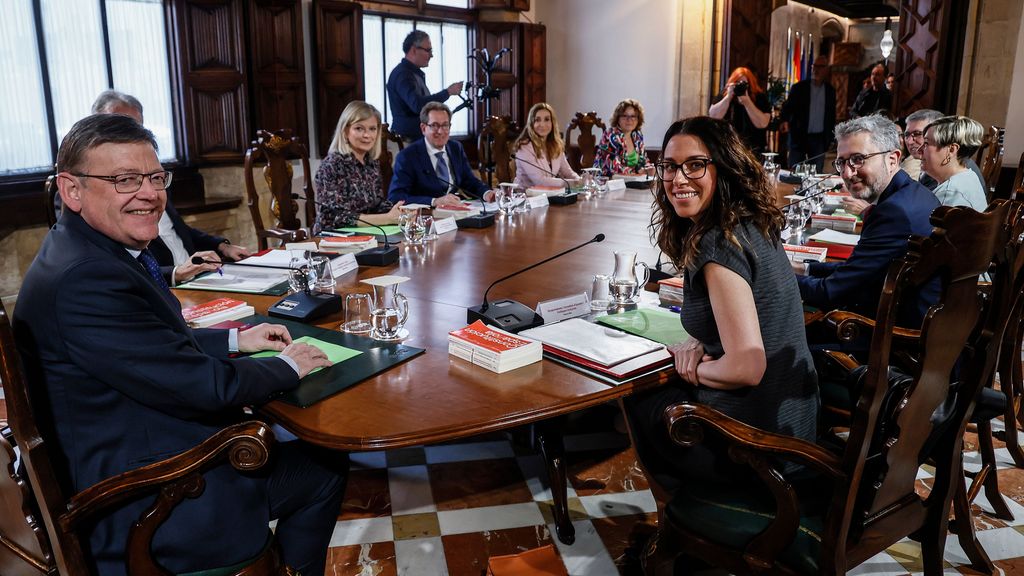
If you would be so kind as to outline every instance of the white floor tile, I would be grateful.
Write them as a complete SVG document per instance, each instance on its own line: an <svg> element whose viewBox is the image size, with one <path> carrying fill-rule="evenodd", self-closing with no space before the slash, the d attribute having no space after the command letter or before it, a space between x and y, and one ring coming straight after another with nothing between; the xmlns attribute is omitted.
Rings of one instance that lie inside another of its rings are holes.
<svg viewBox="0 0 1024 576"><path fill-rule="evenodd" d="M386 457L386 453L382 451L373 451L371 452L356 452L350 453L350 458L352 469L378 469L387 467Z"/></svg>
<svg viewBox="0 0 1024 576"><path fill-rule="evenodd" d="M576 532L575 542L570 546L559 541L557 537L553 538L568 572L571 576L618 576L618 570L591 522L587 520L573 522ZM555 532L554 525L549 525L549 529L554 536Z"/></svg>
<svg viewBox="0 0 1024 576"><path fill-rule="evenodd" d="M1024 535L1013 528L1008 527L998 529L982 531L978 532L978 538L991 560L996 561L1003 560L1020 556L1024 550Z"/></svg>
<svg viewBox="0 0 1024 576"><path fill-rule="evenodd" d="M389 490L393 515L435 512L436 508L433 498L426 465L417 465L392 468L388 469Z"/></svg>
<svg viewBox="0 0 1024 576"><path fill-rule="evenodd" d="M397 571L400 576L447 576L448 572L442 543L440 537L395 541Z"/></svg>
<svg viewBox="0 0 1024 576"><path fill-rule="evenodd" d="M883 552L867 560L848 572L846 576L890 576L903 575L907 574L906 569L887 553Z"/></svg>
<svg viewBox="0 0 1024 576"><path fill-rule="evenodd" d="M494 442L485 442L425 447L426 461L431 464L440 463L502 458L510 458L515 456L508 441L496 441Z"/></svg>
<svg viewBox="0 0 1024 576"><path fill-rule="evenodd" d="M329 545L333 547L389 541L394 539L391 516L379 518L356 519L337 522Z"/></svg>
<svg viewBox="0 0 1024 576"><path fill-rule="evenodd" d="M530 491L535 501L549 501L553 500L549 486L546 466L542 458L537 455L531 455L517 458L518 463ZM572 497L576 496L575 491L570 482L567 485L567 493L568 497Z"/></svg>
<svg viewBox="0 0 1024 576"><path fill-rule="evenodd" d="M650 490L630 492L602 494L589 496L581 496L580 500L585 510L591 518L610 517L657 512L657 504Z"/></svg>
<svg viewBox="0 0 1024 576"><path fill-rule="evenodd" d="M459 510L441 511L437 513L441 535L478 532L520 527L542 525L545 521L537 504L533 502Z"/></svg>

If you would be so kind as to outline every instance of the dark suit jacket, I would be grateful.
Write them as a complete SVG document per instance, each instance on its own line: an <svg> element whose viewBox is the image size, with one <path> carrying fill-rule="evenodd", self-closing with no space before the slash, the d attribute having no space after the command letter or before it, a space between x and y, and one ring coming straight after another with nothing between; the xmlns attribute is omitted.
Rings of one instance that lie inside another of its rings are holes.
<svg viewBox="0 0 1024 576"><path fill-rule="evenodd" d="M227 241L225 238L211 235L192 227L185 223L169 200L165 209L178 236L182 241L185 251L190 255L198 251L216 251L219 245ZM173 256L169 249L159 237L150 242L149 248L162 268L173 267Z"/></svg>
<svg viewBox="0 0 1024 576"><path fill-rule="evenodd" d="M409 203L420 203L429 205L432 199L443 196L448 188L438 177L435 168L435 159L429 157L425 141L421 139L405 147L396 157L393 176L389 190L388 199L392 202L403 200ZM474 175L462 146L456 141L450 139L446 146L446 151L452 170L452 183L473 195L479 197L489 190L488 186Z"/></svg>
<svg viewBox="0 0 1024 576"><path fill-rule="evenodd" d="M940 204L933 194L900 169L896 174L875 205L864 219L860 240L849 258L843 262L810 263L809 276L797 276L801 295L805 303L825 310L842 309L853 311L870 318L875 318L883 285L890 263L906 254L909 236L913 234L928 236L931 232L930 215ZM939 286L937 280L925 285L920 292L915 305L901 312L900 325L918 327L929 306L938 300Z"/></svg>
<svg viewBox="0 0 1024 576"><path fill-rule="evenodd" d="M386 86L391 112L392 123L390 128L391 132L408 139L421 139L422 135L419 129L419 114L424 105L429 102L444 102L451 97L446 88L436 93L431 94L425 83L425 73L418 67L404 57L389 75Z"/></svg>
<svg viewBox="0 0 1024 576"><path fill-rule="evenodd" d="M63 464L75 492L108 477L157 461L195 446L222 427L241 418L240 406L263 402L276 393L298 385L295 371L280 359L228 359L226 330L191 330L183 321L178 301L155 282L124 247L89 227L79 215L68 210L49 233L26 275L14 315L14 330L27 369L55 423L57 463ZM196 500L185 500L157 533L153 546L159 560L175 573L229 564L256 556L265 542L269 517L265 479L257 475L242 475L229 466L220 466L206 476L206 491ZM99 574L124 574L124 547L131 523L153 499L130 502L98 523L89 540Z"/></svg>
<svg viewBox="0 0 1024 576"><path fill-rule="evenodd" d="M783 105L780 114L781 119L789 123L789 130L791 137L797 139L798 143L802 143L802 139L806 138L809 122L811 87L812 80L803 80L793 85L787 99ZM822 132L831 135L836 125L836 93L830 83L826 82L823 85L825 89L825 102L823 128Z"/></svg>

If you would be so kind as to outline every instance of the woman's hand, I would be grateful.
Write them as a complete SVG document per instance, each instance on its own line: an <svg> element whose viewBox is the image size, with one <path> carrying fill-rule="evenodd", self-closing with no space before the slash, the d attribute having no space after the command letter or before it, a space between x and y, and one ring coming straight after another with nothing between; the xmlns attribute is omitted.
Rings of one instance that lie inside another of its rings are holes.
<svg viewBox="0 0 1024 576"><path fill-rule="evenodd" d="M675 368L678 374L686 381L695 385L699 384L697 373L697 368L701 362L712 360L712 357L704 353L703 343L691 337L684 342L667 347L668 351L673 354Z"/></svg>
<svg viewBox="0 0 1024 576"><path fill-rule="evenodd" d="M378 223L380 224L398 224L401 212L401 208L406 201L402 200L396 202L388 212L383 215L383 217L387 221Z"/></svg>

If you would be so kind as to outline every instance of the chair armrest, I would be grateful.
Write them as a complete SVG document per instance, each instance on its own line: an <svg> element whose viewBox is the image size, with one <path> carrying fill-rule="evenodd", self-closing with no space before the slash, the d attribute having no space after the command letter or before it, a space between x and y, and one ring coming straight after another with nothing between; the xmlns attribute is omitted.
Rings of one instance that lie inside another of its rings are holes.
<svg viewBox="0 0 1024 576"><path fill-rule="evenodd" d="M837 336L843 341L850 341L856 339L859 335L861 328L867 328L873 330L875 326L874 320L855 313L838 310L833 310L824 315L821 320L827 322L836 327ZM920 338L920 330L895 327L893 333L894 338L915 342Z"/></svg>
<svg viewBox="0 0 1024 576"><path fill-rule="evenodd" d="M737 444L748 450L799 462L805 464L834 479L842 479L846 476L838 456L816 444L789 436L764 431L731 418L720 412L704 405L683 403L668 407L665 411L664 418L668 426L670 437L677 443L683 446L691 446L701 440L700 424L704 423L715 429L732 444Z"/></svg>
<svg viewBox="0 0 1024 576"><path fill-rule="evenodd" d="M305 228L301 228L296 230L270 229L258 231L257 236L261 238L271 238L279 240L283 242L296 242L305 240L311 236Z"/></svg>
<svg viewBox="0 0 1024 576"><path fill-rule="evenodd" d="M274 437L267 424L257 421L249 421L228 426L193 448L176 456L106 479L76 494L68 501L67 510L60 518L61 528L65 531L72 531L83 522L103 510L143 493L186 478L191 475L205 471L227 457L233 467L239 470L256 470L266 463Z"/></svg>

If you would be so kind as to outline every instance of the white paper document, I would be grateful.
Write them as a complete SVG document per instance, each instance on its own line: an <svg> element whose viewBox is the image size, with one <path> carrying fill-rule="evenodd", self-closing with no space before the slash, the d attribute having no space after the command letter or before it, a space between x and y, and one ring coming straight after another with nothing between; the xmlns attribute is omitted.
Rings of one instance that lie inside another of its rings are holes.
<svg viewBox="0 0 1024 576"><path fill-rule="evenodd" d="M809 240L818 242L856 246L860 239L860 235L852 234L841 232L831 229L824 229L810 236Z"/></svg>
<svg viewBox="0 0 1024 576"><path fill-rule="evenodd" d="M245 267L229 263L222 267L223 275L213 272L181 285L181 287L212 290L227 290L258 293L265 291L287 280L287 270L280 270Z"/></svg>
<svg viewBox="0 0 1024 576"><path fill-rule="evenodd" d="M647 339L578 318L573 318L564 321L535 328L521 332L521 336L541 341L543 343L606 366L613 366L625 361L662 348L662 345Z"/></svg>

